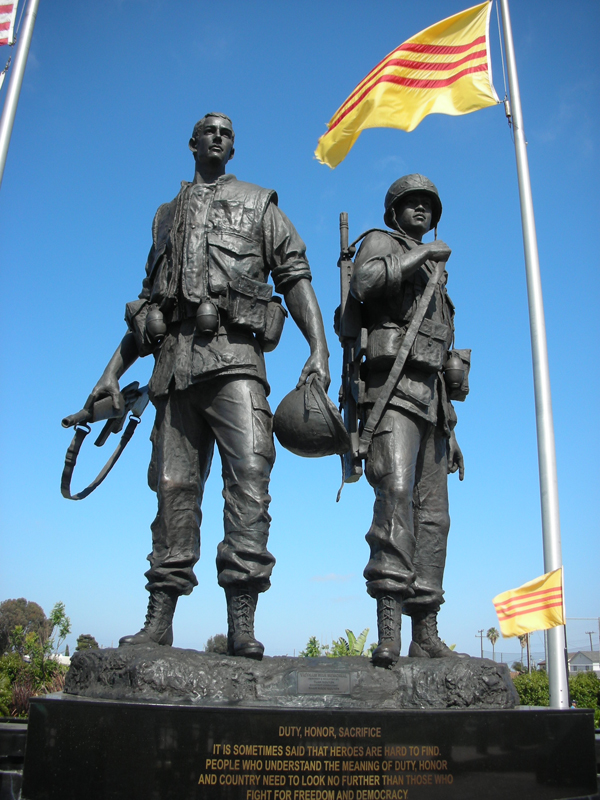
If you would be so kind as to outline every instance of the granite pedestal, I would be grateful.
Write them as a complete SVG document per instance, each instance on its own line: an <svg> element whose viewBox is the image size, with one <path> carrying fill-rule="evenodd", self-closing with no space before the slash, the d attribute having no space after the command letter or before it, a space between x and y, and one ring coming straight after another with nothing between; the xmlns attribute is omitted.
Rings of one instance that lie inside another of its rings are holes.
<svg viewBox="0 0 600 800"><path fill-rule="evenodd" d="M414 800L471 798L553 800L591 795L596 789L593 714L586 710L514 709L512 691L491 681L490 707L484 707L484 692L457 686L456 659L443 659L434 667L423 662L421 675L413 659L388 671L374 669L366 659L278 659L267 659L260 664L237 659L204 657L206 675L196 675L196 697L190 698L183 668L174 676L160 659L174 657L163 648L158 662L136 647L137 655L121 652L125 660L111 676L107 663L122 656L108 651L91 658L77 659L66 686L79 695L65 693L32 700L25 761L23 798L27 800L199 800ZM499 665L489 662L460 667L475 675L500 676ZM408 671L413 670L419 693L404 684ZM111 699L91 696L103 682ZM415 697L429 698L429 707L417 707ZM366 708L370 680L373 686L372 708ZM443 707L431 707L433 697L441 703L447 685ZM413 705L399 706L402 697Z"/></svg>

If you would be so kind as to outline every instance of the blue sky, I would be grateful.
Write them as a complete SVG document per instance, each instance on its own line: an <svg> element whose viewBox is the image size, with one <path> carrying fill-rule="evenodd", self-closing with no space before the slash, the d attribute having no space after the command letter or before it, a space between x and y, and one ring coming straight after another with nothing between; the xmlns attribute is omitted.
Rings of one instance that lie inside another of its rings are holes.
<svg viewBox="0 0 600 800"><path fill-rule="evenodd" d="M360 2L356 0L209 3L187 0L107 0L103 4L41 1L0 197L3 346L1 352L0 599L24 596L49 610L58 599L64 601L76 635L91 632L105 647L141 627L147 602L143 579L156 500L146 484L152 409L107 482L82 503L65 502L59 491L61 468L71 434L60 427L61 417L80 408L124 332L124 304L139 293L154 211L194 174L187 142L195 121L211 109L231 115L236 131L236 155L229 168L241 179L278 190L280 204L305 240L331 348L332 398L337 396L342 354L330 322L338 301L338 212L348 211L351 237L382 224L383 199L388 186L403 173L422 172L437 184L445 207L438 234L452 247L448 288L457 307L456 346L473 348L470 397L459 408L457 435L466 459L466 480L450 477L452 527L439 632L460 650L479 655L478 630L497 625L491 598L544 572L543 563L529 324L514 148L501 105L462 117L430 116L411 134L386 129L365 131L345 161L334 172L314 160L313 151L328 119L368 71L404 39L467 6L456 0ZM600 615L598 522L599 398L598 181L599 79L597 41L600 7L595 0L513 0L511 11L529 154L543 283L554 408L568 618ZM362 573L369 552L364 539L372 513L372 491L365 481L346 487L336 506L340 472L338 459L305 460L279 448L271 485L273 522L269 547L277 559L271 590L260 598L256 629L269 655L298 653L312 634L324 640L370 626L369 642L376 638L375 603L366 595ZM205 499L198 588L180 601L175 622L175 645L200 649L210 635L226 630L224 594L217 586L214 558L223 531L219 459L215 460ZM273 409L295 383L308 352L304 340L289 320L279 349L267 357ZM77 490L96 474L113 443L98 452L89 439L74 478ZM588 629L598 647L598 623L584 620L568 624L569 647L589 649ZM504 92L494 7L490 32L495 86L500 97ZM136 363L126 377L145 383L153 366L149 358ZM519 653L517 640L500 640L496 651ZM543 650L542 634L535 634L533 650Z"/></svg>

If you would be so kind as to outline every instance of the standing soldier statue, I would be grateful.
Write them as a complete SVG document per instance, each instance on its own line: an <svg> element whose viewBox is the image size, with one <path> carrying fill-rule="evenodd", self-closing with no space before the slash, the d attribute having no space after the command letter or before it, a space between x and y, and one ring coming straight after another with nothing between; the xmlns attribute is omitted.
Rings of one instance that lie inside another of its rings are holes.
<svg viewBox="0 0 600 800"><path fill-rule="evenodd" d="M454 339L454 307L447 294L445 264L452 251L442 240L423 244L422 237L438 224L443 208L435 185L425 177L415 173L396 180L386 194L384 222L392 231L372 230L366 233L352 268L353 249L342 242L342 289L345 275L351 296L342 297L340 332L345 354L343 397L346 422L355 447L346 461L345 480L351 481L359 478L361 459L366 459L365 473L376 494L372 524L366 536L371 556L364 572L368 593L377 600L378 645L372 656L375 665L388 668L399 659L402 612L413 619L409 656L437 658L455 655L438 636L437 615L443 599L442 586L449 526L447 474L458 470L461 481L464 473L463 459L454 434L456 415L450 400L466 398L469 351L448 351ZM352 318L359 320L357 329L352 330ZM358 416L362 419L362 431L357 424ZM347 224L343 214L342 235Z"/></svg>
<svg viewBox="0 0 600 800"><path fill-rule="evenodd" d="M173 644L172 620L178 596L190 594L197 581L192 570L200 555L200 507L216 441L222 461L225 533L217 553L218 582L226 592L228 615L228 653L261 660L264 648L254 637L254 615L258 594L268 589L275 559L267 549L270 518L268 484L275 457L263 351L276 347L286 313L267 282L269 274L310 347L310 356L301 373L298 386L316 378L326 390L329 384L328 353L321 315L313 289L304 244L286 216L278 209L276 193L225 175L226 164L234 156L234 132L228 116L210 112L195 125L189 144L196 165L192 183L183 182L178 197L158 209L152 227L153 239L140 298L125 307L128 330L86 403L87 408L108 396L116 409L123 403L118 380L139 356L153 355L156 360L148 390L156 411L148 482L158 497L158 512L153 524L147 588L150 594L146 623L138 633L121 638L120 645Z"/></svg>

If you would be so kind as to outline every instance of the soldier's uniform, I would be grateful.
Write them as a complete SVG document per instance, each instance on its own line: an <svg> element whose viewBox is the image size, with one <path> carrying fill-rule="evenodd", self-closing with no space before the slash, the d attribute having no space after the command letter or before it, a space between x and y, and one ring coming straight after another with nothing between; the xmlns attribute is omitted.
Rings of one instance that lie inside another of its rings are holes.
<svg viewBox="0 0 600 800"><path fill-rule="evenodd" d="M153 225L153 243L146 267L146 276L139 299L127 305L126 320L142 356L154 352L156 361L149 387L157 418L151 435L153 450L148 482L158 496L158 513L152 525L153 541L147 587L152 597L188 595L197 583L193 570L200 553L200 506L216 440L222 461L225 535L217 550L218 581L223 588L254 594L267 590L274 559L267 549L269 525L269 477L275 457L264 357L259 338L252 330L232 324L226 309L229 286L242 278L259 288L271 274L276 290L283 292L298 279L311 277L303 243L289 219L278 209L276 193L225 175L210 184L184 182L176 199L158 209ZM195 317L200 303L209 299L219 311L219 326L214 335L197 332ZM146 332L146 316L152 307L160 308L168 331L157 349Z"/></svg>
<svg viewBox="0 0 600 800"><path fill-rule="evenodd" d="M387 666L398 657L401 612L413 617L413 641L409 654L435 657L451 654L437 635L436 616L443 599L442 586L449 526L447 479L450 435L457 418L447 394L442 368L454 335L454 307L446 291L446 272L437 285L400 378L380 420L375 428L366 459L365 475L375 491L373 522L366 536L371 556L364 572L368 591L378 602L379 647L373 656ZM363 304L363 323L368 329L363 417L366 422L392 367L405 334L436 265L428 261L411 274L402 275L401 257L422 243L402 231L373 230L366 235L355 260L352 291ZM424 176L412 175L396 181L386 199L386 223L395 200L412 191L428 193L436 203L434 226L442 212L436 188ZM417 637L423 646L431 644L426 653L415 646ZM416 630L428 626L427 636Z"/></svg>

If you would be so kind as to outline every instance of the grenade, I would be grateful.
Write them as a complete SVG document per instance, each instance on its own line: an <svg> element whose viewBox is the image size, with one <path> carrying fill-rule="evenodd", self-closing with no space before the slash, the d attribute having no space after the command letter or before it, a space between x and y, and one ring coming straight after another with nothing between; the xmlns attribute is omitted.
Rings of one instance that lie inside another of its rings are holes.
<svg viewBox="0 0 600 800"><path fill-rule="evenodd" d="M199 305L196 315L196 327L199 332L203 334L211 334L217 331L219 320L217 308L215 306L211 301L207 300Z"/></svg>
<svg viewBox="0 0 600 800"><path fill-rule="evenodd" d="M464 374L465 372L463 363L459 355L454 351L450 351L448 355L444 369L444 376L447 387L451 390L460 388L464 379Z"/></svg>
<svg viewBox="0 0 600 800"><path fill-rule="evenodd" d="M152 306L149 310L146 319L146 332L149 340L153 343L157 342L165 335L167 328L161 310L156 306Z"/></svg>

